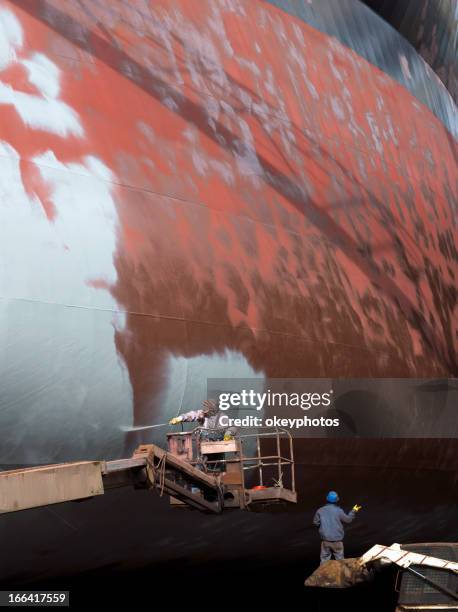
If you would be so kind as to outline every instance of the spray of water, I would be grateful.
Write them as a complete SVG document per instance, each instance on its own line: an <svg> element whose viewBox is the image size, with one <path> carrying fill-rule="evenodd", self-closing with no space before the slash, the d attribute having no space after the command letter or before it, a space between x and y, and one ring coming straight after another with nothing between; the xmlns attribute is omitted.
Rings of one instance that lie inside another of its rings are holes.
<svg viewBox="0 0 458 612"><path fill-rule="evenodd" d="M121 426L120 430L125 431L135 431L146 430L155 428L164 427L169 425L169 423L162 423L164 424L159 424L148 426L137 426L131 427L133 426Z"/></svg>

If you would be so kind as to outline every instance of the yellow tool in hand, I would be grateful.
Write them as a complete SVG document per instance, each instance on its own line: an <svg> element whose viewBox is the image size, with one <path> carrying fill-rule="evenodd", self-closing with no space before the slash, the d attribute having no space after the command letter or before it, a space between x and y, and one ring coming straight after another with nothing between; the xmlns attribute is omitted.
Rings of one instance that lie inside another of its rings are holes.
<svg viewBox="0 0 458 612"><path fill-rule="evenodd" d="M362 506L360 505L355 504L352 509L353 512L359 512L361 510Z"/></svg>

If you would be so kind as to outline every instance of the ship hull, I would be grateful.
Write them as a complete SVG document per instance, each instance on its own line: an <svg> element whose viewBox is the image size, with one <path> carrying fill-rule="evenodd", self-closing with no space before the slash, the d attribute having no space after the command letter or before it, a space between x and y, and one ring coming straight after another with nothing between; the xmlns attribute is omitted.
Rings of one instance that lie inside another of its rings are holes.
<svg viewBox="0 0 458 612"><path fill-rule="evenodd" d="M125 429L160 423L201 403L209 378L446 378L456 375L456 201L456 108L445 88L402 38L357 2L342 2L340 8L286 2L179 0L144 3L5 0L0 1L0 254L1 426L0 462L7 465L122 457L138 442L160 441L151 434L127 437ZM118 504L115 497L60 508L1 518L10 550L9 527L22 530L28 521L37 528L24 576L30 577L40 555L47 559L43 575L70 570L57 546L43 544L42 534L58 539L59 523L73 551L82 543L73 570L123 561L145 563L179 555L210 558L215 537L223 537L225 516L211 527L207 517L181 519L145 493L122 493L109 530L101 533L99 517ZM296 440L302 513L309 515L328 488L347 489L349 503L362 500L360 489L382 469L400 483L426 481L429 505L445 518L431 527L411 488L397 487L395 507L401 536L424 541L452 535L453 500L434 492L435 474L456 489L456 444L454 439L373 441ZM284 521L235 514L229 524L240 526L256 540L272 529L291 535ZM124 537L107 543L132 507L142 520ZM154 539L138 553L150 517L173 534ZM379 529L377 514L363 541L397 538L395 529ZM387 500L371 485L366 502L382 514ZM285 554L312 554L312 544L301 550L302 535L292 537ZM363 43L358 18L371 27L376 44ZM95 531L100 534L100 554L87 551ZM20 577L19 565L13 561L3 575ZM418 511L419 520L411 532L407 526ZM295 528L310 521L295 514Z"/></svg>

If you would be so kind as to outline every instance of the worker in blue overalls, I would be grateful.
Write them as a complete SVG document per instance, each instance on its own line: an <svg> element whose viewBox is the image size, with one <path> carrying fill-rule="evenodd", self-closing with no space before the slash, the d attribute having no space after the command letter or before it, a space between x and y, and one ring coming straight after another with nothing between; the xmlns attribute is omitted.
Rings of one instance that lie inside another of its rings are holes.
<svg viewBox="0 0 458 612"><path fill-rule="evenodd" d="M344 523L351 523L362 506L355 505L348 514L338 505L339 497L335 491L330 491L326 498L327 504L317 510L313 520L313 524L318 527L322 542L321 542L320 565L331 559L333 555L336 560L344 559L344 547L343 543L344 533Z"/></svg>

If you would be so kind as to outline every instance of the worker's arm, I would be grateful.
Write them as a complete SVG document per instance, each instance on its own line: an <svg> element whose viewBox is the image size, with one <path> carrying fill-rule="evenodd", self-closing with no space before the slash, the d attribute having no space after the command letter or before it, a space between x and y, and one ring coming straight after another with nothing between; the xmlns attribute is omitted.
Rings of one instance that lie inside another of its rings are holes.
<svg viewBox="0 0 458 612"><path fill-rule="evenodd" d="M170 424L177 424L183 422L188 422L199 421L204 420L205 416L203 410L199 410L195 411L190 411L171 419Z"/></svg>
<svg viewBox="0 0 458 612"><path fill-rule="evenodd" d="M319 511L317 511L314 516L313 520L313 524L317 527L319 527L321 523Z"/></svg>
<svg viewBox="0 0 458 612"><path fill-rule="evenodd" d="M340 518L342 522L347 523L351 523L354 519L356 515L354 511L352 509L347 515L341 508Z"/></svg>

